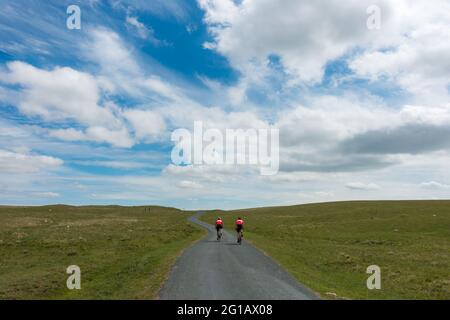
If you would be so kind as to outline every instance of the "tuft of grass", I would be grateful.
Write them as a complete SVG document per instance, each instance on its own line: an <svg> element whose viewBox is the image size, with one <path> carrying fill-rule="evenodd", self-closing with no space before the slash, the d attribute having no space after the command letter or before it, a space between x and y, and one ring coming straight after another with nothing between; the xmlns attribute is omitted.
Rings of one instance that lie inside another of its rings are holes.
<svg viewBox="0 0 450 320"><path fill-rule="evenodd" d="M173 208L155 207L85 206L79 207L57 205L37 207L0 207L0 299L153 299L168 275L171 266L182 250L191 243L204 235L204 231L188 223L186 219L190 214ZM81 290L68 290L66 286L67 275L66 268L70 265L78 265L81 269Z"/></svg>
<svg viewBox="0 0 450 320"><path fill-rule="evenodd" d="M340 299L450 299L450 201L356 201L238 210L220 214L227 228L232 227L238 214L246 220L245 238L274 258L302 283L319 293L323 298ZM366 268L370 265L378 265L381 269L381 290L368 290L366 284L367 277ZM208 213L201 219L212 224L217 213Z"/></svg>

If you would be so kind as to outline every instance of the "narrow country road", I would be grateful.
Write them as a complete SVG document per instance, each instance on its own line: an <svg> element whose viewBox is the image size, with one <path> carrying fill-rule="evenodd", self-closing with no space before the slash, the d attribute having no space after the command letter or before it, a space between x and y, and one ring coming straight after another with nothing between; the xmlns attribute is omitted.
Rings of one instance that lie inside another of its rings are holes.
<svg viewBox="0 0 450 320"><path fill-rule="evenodd" d="M299 283L276 263L253 246L244 240L242 245L237 245L235 235L225 231L221 242L216 241L216 234L213 226L198 220L199 213L188 220L205 228L209 231L207 236L186 250L177 261L171 272L168 280L159 293L159 298L176 300L187 299L227 300L242 299L256 300L303 299L319 299L316 295Z"/></svg>

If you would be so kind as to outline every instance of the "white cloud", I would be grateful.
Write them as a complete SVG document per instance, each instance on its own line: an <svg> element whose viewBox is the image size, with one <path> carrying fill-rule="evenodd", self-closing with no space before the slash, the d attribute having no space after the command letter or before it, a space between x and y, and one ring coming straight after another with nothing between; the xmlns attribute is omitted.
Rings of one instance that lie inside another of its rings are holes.
<svg viewBox="0 0 450 320"><path fill-rule="evenodd" d="M184 104L170 104L156 110L169 121L173 127L190 129L194 126L194 121L202 121L204 128L230 129L237 128L245 129L250 128L267 128L268 126L267 122L261 119L256 112L248 111L243 111L229 112L218 106L207 107L186 99Z"/></svg>
<svg viewBox="0 0 450 320"><path fill-rule="evenodd" d="M450 12L450 2L443 0L431 1L413 1L405 0L396 2L393 9L398 20L395 29L383 25L381 31L384 35L388 32L396 36L394 41L387 46L382 43L375 43L363 53L350 61L350 66L358 75L374 80L378 80L387 77L415 96L416 100L420 103L438 104L444 102L448 102L449 96L448 92L450 67L450 59L446 58L450 55L450 16L446 13Z"/></svg>
<svg viewBox="0 0 450 320"><path fill-rule="evenodd" d="M126 20L127 25L128 25L134 28L140 38L145 39L149 41L154 45L157 46L163 45L166 43L156 38L154 31L151 27L147 27L146 25L139 21L137 17L127 15Z"/></svg>
<svg viewBox="0 0 450 320"><path fill-rule="evenodd" d="M143 94L140 84L143 77L141 70L136 58L133 54L133 50L131 46L125 42L118 34L108 29L102 28L96 28L89 33L89 37L82 44L82 53L85 59L99 66L100 68L98 78L103 80L101 83L107 91L117 94L118 93L129 94L136 97L141 97Z"/></svg>
<svg viewBox="0 0 450 320"><path fill-rule="evenodd" d="M103 29L93 29L89 48L85 50L86 55L101 66L100 74L94 75L66 67L62 68L58 67L48 70L38 68L26 63L15 61L7 64L5 70L2 74L1 81L7 84L17 84L21 88L17 91L1 88L0 97L3 101L13 102L25 116L39 116L42 120L52 123L71 121L77 122L82 128L51 129L48 135L67 141L91 141L110 144L117 147L129 148L139 141L152 141L159 137L165 129L165 119L155 111L129 109L125 110L108 100L108 95L124 91L137 96L145 96L160 97L160 103L171 101L181 104L186 98L178 89L155 76L146 77L140 69L130 51L116 33Z"/></svg>
<svg viewBox="0 0 450 320"><path fill-rule="evenodd" d="M57 129L49 130L49 136L58 138L62 140L69 141L77 141L86 140L86 136L85 135L82 131L74 129L75 128L70 128L66 129Z"/></svg>
<svg viewBox="0 0 450 320"><path fill-rule="evenodd" d="M316 191L318 192L314 192L314 195L318 197L319 198L329 198L327 199L334 197L334 193L333 192L323 191Z"/></svg>
<svg viewBox="0 0 450 320"><path fill-rule="evenodd" d="M91 37L83 46L85 47L83 51L86 57L86 58L99 64L102 69L102 74L116 78L116 75L140 75L140 69L135 59L131 53L131 51L117 33L104 28L97 28L90 32Z"/></svg>
<svg viewBox="0 0 450 320"><path fill-rule="evenodd" d="M81 161L75 161L76 164L87 166L95 166L112 168L117 169L135 169L144 168L150 165L147 163L131 161L120 161L98 160L83 160Z"/></svg>
<svg viewBox="0 0 450 320"><path fill-rule="evenodd" d="M100 73L95 75L68 68L55 68L51 70L44 70L25 63L16 61L7 65L7 69L2 78L5 83L18 84L22 87L16 97L20 111L28 116L38 115L46 122L54 123L74 120L80 125L76 128L54 129L48 130L50 136L67 141L90 141L110 144L114 146L128 148L139 142L151 142L161 138L166 128L166 120L174 127L191 127L196 120L204 120L207 127L223 128L264 127L265 123L255 114L249 111L228 113L219 107L206 107L190 99L179 87L155 75L146 75L139 66L131 51L116 33L102 28L92 30L91 39L86 43L84 53L87 59L100 65ZM136 108L122 108L109 101L110 94L129 94L136 98L150 99L150 105L144 104ZM9 95L10 89L2 99L12 99Z"/></svg>
<svg viewBox="0 0 450 320"><path fill-rule="evenodd" d="M32 194L32 196L40 198L52 198L59 197L60 195L59 193L51 192L36 192Z"/></svg>
<svg viewBox="0 0 450 320"><path fill-rule="evenodd" d="M86 129L85 132L71 128L65 129L54 129L48 131L49 136L58 138L62 140L71 141L91 141L101 143L107 143L113 146L124 148L128 148L134 146L134 140L130 136L128 131L124 128L116 130L111 130L107 128L99 126L94 126Z"/></svg>
<svg viewBox="0 0 450 320"><path fill-rule="evenodd" d="M345 59L356 76L375 81L392 81L392 87L398 86L414 96L414 103L435 106L448 105L449 98L450 70L450 22L450 3L445 0L430 1L422 0L417 1L407 0L390 1L380 0L323 1L293 0L283 1L283 5L269 0L250 0L239 2L231 0L198 0L200 6L206 13L204 19L213 38L213 42L205 43L205 48L214 50L228 58L232 66L240 71L243 75L238 84L229 90L231 100L239 104L244 102L248 90L265 81L269 75L273 75L275 71L270 69L269 56L277 56L289 78L282 83L283 88L292 84L311 84L322 81L325 65L336 59ZM381 30L370 30L365 26L369 16L365 9L374 4L381 8ZM344 80L349 75L335 75L337 81Z"/></svg>
<svg viewBox="0 0 450 320"><path fill-rule="evenodd" d="M138 33L141 38L145 39L149 37L149 35L153 33L153 30L150 29L146 27L143 23L139 22L137 17L129 16L127 16L126 19L126 23L136 28Z"/></svg>
<svg viewBox="0 0 450 320"><path fill-rule="evenodd" d="M112 112L106 108L99 106L98 101L100 97L99 87L95 78L89 74L77 71L69 67L57 68L49 71L37 68L29 64L18 61L7 63L7 71L2 77L3 82L20 85L22 88L18 108L24 114L30 116L39 116L48 121L59 121L68 119L75 120L85 125L102 124L112 127L116 126L118 122Z"/></svg>
<svg viewBox="0 0 450 320"><path fill-rule="evenodd" d="M420 124L426 124L438 126L443 125L450 125L450 105L447 107L434 107L414 105L405 105L401 110L399 115L402 121L409 124L413 123Z"/></svg>
<svg viewBox="0 0 450 320"><path fill-rule="evenodd" d="M420 187L425 189L438 190L443 190L450 189L450 185L444 184L438 182L432 181L428 182L425 182L420 184Z"/></svg>
<svg viewBox="0 0 450 320"><path fill-rule="evenodd" d="M418 105L406 105L395 109L384 105L381 101L369 97L365 99L350 95L339 96L310 96L304 104L292 109L287 109L280 112L279 117L274 126L280 128L281 155L281 170L292 171L321 171L325 172L370 170L383 168L396 164L404 164L412 161L411 158L393 156L399 154L412 154L416 155L448 150L448 145L446 137L450 126L450 108L435 108Z"/></svg>
<svg viewBox="0 0 450 320"><path fill-rule="evenodd" d="M127 148L133 146L134 142L125 128L118 130L110 130L106 128L98 126L90 127L86 130L86 135L88 138L90 140L108 143L115 146Z"/></svg>
<svg viewBox="0 0 450 320"><path fill-rule="evenodd" d="M28 173L37 172L43 170L53 169L58 167L63 164L63 160L54 157L42 155L38 155L22 153L13 152L5 150L0 150L0 172L5 173Z"/></svg>
<svg viewBox="0 0 450 320"><path fill-rule="evenodd" d="M185 100L190 100L182 94L178 88L174 86L169 83L162 80L158 77L153 75L145 78L140 79L140 84L144 90L148 90L170 101L175 101L182 104Z"/></svg>
<svg viewBox="0 0 450 320"><path fill-rule="evenodd" d="M82 45L84 58L100 67L97 77L102 86L106 90L116 94L127 94L136 98L144 99L153 98L158 95L173 97L175 85L162 81L154 74L147 74L148 66L139 62L140 61L133 46L122 38L115 32L105 28L96 28L89 33L90 37L86 39Z"/></svg>
<svg viewBox="0 0 450 320"><path fill-rule="evenodd" d="M329 61L340 57L349 50L361 43L367 43L373 35L366 29L366 8L374 2L362 0L340 1L301 1L295 0L283 1L282 5L276 2L268 0L251 0L243 1L238 4L231 0L199 0L200 7L205 11L205 20L215 40L214 49L226 56L237 69L245 72L250 62L262 66L267 64L267 58L271 55L279 56L283 65L290 74L303 81L316 82L322 78L325 64ZM390 17L390 6L387 1L376 1L379 5L383 7L385 20Z"/></svg>
<svg viewBox="0 0 450 320"><path fill-rule="evenodd" d="M317 148L324 144L329 144L365 131L382 128L393 127L399 124L398 114L378 103L378 101L369 99L363 100L356 97L348 96L342 96L340 97L323 95L319 97L312 97L307 105L301 105L297 107L280 112L276 126L281 129L282 142L286 145L300 145L306 148Z"/></svg>
<svg viewBox="0 0 450 320"><path fill-rule="evenodd" d="M178 182L178 186L181 188L190 189L195 189L202 188L201 184L198 183L194 181L185 180Z"/></svg>
<svg viewBox="0 0 450 320"><path fill-rule="evenodd" d="M216 185L225 185L229 183L232 184L242 179L246 179L246 177L252 177L258 170L258 168L252 168L243 166L225 165L197 165L177 166L169 163L162 171L162 177L165 179L169 179L195 181L203 185L207 185L211 184ZM254 180L252 178L251 181L261 183L259 179Z"/></svg>
<svg viewBox="0 0 450 320"><path fill-rule="evenodd" d="M139 139L148 140L155 137L160 135L165 129L165 123L163 118L157 113L152 111L144 110L140 110L130 109L123 112L124 116L129 122L132 126L136 136Z"/></svg>
<svg viewBox="0 0 450 320"><path fill-rule="evenodd" d="M380 188L381 187L376 184L372 183L364 184L366 183L357 182L354 182L346 184L346 188L353 190L362 190L366 191L375 190L379 190Z"/></svg>

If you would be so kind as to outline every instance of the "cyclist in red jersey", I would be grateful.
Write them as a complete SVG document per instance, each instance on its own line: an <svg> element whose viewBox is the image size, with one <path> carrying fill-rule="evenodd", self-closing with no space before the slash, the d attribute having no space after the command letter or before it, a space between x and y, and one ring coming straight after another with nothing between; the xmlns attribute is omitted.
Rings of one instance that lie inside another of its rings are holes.
<svg viewBox="0 0 450 320"><path fill-rule="evenodd" d="M222 235L223 223L222 219L219 217L218 217L215 223L216 230L217 234L217 240L221 240L220 239Z"/></svg>
<svg viewBox="0 0 450 320"><path fill-rule="evenodd" d="M244 222L244 220L239 217L238 218L235 223L236 230L238 237L237 241L240 245L243 236Z"/></svg>

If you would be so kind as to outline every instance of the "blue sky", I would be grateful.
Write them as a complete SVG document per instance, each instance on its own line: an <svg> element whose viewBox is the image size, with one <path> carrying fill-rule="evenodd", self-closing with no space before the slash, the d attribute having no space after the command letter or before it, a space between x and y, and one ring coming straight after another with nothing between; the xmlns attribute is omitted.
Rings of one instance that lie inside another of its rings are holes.
<svg viewBox="0 0 450 320"><path fill-rule="evenodd" d="M375 1L380 9L381 27L373 31L366 26L367 8L373 1L326 2L290 1L278 4L268 1L199 0L195 1L168 0L142 1L105 0L75 1L3 1L0 23L0 202L6 204L158 204L189 208L230 208L355 199L387 199L446 198L450 185L447 169L449 145L444 141L450 121L449 88L450 19L444 13L449 4L441 0L429 5L424 1ZM171 133L178 128L192 129L194 121L201 121L209 128L225 129L273 127L280 130L280 170L275 176L263 177L252 166L175 166L171 160ZM74 4L81 8L81 30L70 30L66 27L67 7Z"/></svg>

